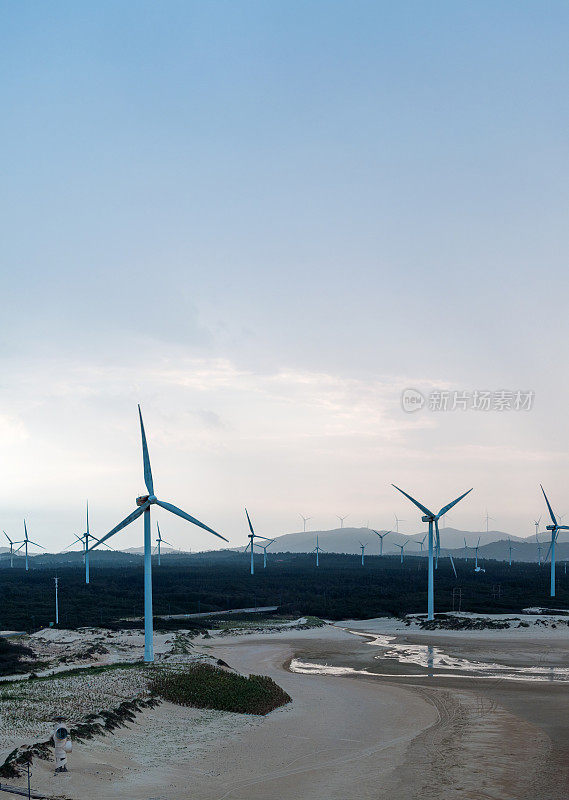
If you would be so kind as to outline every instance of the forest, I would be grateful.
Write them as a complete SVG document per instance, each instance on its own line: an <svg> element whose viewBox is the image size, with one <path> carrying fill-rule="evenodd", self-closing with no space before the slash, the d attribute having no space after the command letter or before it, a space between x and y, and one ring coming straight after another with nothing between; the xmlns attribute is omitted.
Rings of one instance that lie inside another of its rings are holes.
<svg viewBox="0 0 569 800"><path fill-rule="evenodd" d="M330 619L359 618L422 612L426 610L427 568L426 558L406 556L403 565L398 556L367 556L363 568L359 555L321 554L318 569L312 554L271 553L264 570L262 556L255 556L255 575L250 575L250 558L233 550L189 555L164 555L160 566L153 559L153 599L155 616L218 611L259 606L277 606L281 613L322 617ZM54 576L59 578L59 626L69 628L110 624L118 620L143 616L143 560L139 555L95 552L92 557L90 583L85 585L85 570L80 553L37 557L30 560L30 570L26 573L19 559L11 569L7 558L0 561L0 584L1 590L0 629L29 631L48 625L55 621ZM519 613L523 608L535 606L560 609L569 608L569 578L564 564L557 564L557 598L549 598L550 565L495 561L484 561L485 572L475 573L473 559L456 561L456 579L449 558L441 558L435 574L435 607L437 612L457 610L485 613Z"/></svg>

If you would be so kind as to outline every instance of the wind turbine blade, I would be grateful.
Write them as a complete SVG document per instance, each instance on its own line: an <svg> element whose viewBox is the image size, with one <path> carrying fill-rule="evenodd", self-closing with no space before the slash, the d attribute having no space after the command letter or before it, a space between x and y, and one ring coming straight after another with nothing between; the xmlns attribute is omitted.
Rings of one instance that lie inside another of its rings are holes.
<svg viewBox="0 0 569 800"><path fill-rule="evenodd" d="M101 544L101 543L108 549L113 551L114 553L114 549L107 544L103 542L99 539L91 534L90 537L91 538L95 540L97 542Z"/></svg>
<svg viewBox="0 0 569 800"><path fill-rule="evenodd" d="M39 547L42 549L46 549L45 547L40 544L35 542L31 540L28 540L28 543Z"/></svg>
<svg viewBox="0 0 569 800"><path fill-rule="evenodd" d="M245 509L248 522L249 528L252 534L255 535L253 527L247 510L245 507Z"/></svg>
<svg viewBox="0 0 569 800"><path fill-rule="evenodd" d="M117 533L143 514L145 510L149 507L150 503L145 503L144 505L136 509L108 533L100 539L96 539L96 544L89 547L88 550L90 551L94 549L99 545L103 543L109 538Z"/></svg>
<svg viewBox="0 0 569 800"><path fill-rule="evenodd" d="M456 578L457 578L457 574L453 558L452 559L452 555L449 554L450 559L453 570L455 577Z"/></svg>
<svg viewBox="0 0 569 800"><path fill-rule="evenodd" d="M159 541L163 541L161 535L158 520L157 523L157 527L158 537Z"/></svg>
<svg viewBox="0 0 569 800"><path fill-rule="evenodd" d="M430 510L420 503L407 493L394 484L391 485L405 496L417 507L426 515L430 517L434 517L435 516Z"/></svg>
<svg viewBox="0 0 569 800"><path fill-rule="evenodd" d="M138 406L140 422L142 443L144 472L144 478L147 489L150 495L154 495L153 481L148 450L144 426L140 406L139 404Z"/></svg>
<svg viewBox="0 0 569 800"><path fill-rule="evenodd" d="M188 514L172 504L163 501L157 500L156 503L163 508L209 532L228 543L228 539L215 531L195 518Z"/></svg>
<svg viewBox="0 0 569 800"><path fill-rule="evenodd" d="M3 532L5 536L11 545L13 542L4 530Z"/></svg>
<svg viewBox="0 0 569 800"><path fill-rule="evenodd" d="M552 546L550 543L549 549L548 547L547 553L544 560L546 563L550 555Z"/></svg>
<svg viewBox="0 0 569 800"><path fill-rule="evenodd" d="M552 521L554 525L557 525L557 522L555 516L545 492L542 485L540 484L541 489L545 499Z"/></svg>
<svg viewBox="0 0 569 800"><path fill-rule="evenodd" d="M440 517L447 513L449 510L472 491L472 487L471 489L464 493L456 499L442 508L439 512L437 516Z"/></svg>

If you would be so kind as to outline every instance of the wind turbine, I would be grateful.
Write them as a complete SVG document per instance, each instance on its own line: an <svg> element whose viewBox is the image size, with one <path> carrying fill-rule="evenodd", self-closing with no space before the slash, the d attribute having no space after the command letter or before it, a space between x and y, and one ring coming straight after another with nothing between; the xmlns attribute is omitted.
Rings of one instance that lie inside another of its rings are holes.
<svg viewBox="0 0 569 800"><path fill-rule="evenodd" d="M249 539L249 544L245 547L244 552L246 552L250 547L251 553L251 565L250 570L252 576L254 573L254 549L255 539L262 539L270 544L265 545L268 547L274 540L270 540L266 537L260 536L255 534L247 509L245 508L247 518L249 526L250 532L248 535ZM266 554L265 559L266 561Z"/></svg>
<svg viewBox="0 0 569 800"><path fill-rule="evenodd" d="M89 551L89 538L101 544L101 541L90 533L89 522L89 513L88 504L87 502L86 513L86 532L80 536L76 534L74 534L76 541L67 546L67 547L63 549L67 549L79 543L81 543L83 551L83 559L85 566L85 570L86 584L89 584L90 580ZM104 546L110 550L113 549L105 543Z"/></svg>
<svg viewBox="0 0 569 800"><path fill-rule="evenodd" d="M426 533L422 539L418 541L414 540L414 542L420 545L420 553L424 552L423 551L424 544L426 537L427 539L427 535Z"/></svg>
<svg viewBox="0 0 569 800"><path fill-rule="evenodd" d="M467 544L465 536L464 539L464 547L465 557L465 561L468 561L468 553L469 547Z"/></svg>
<svg viewBox="0 0 569 800"><path fill-rule="evenodd" d="M396 514L394 514L395 519L396 523L396 533L399 533L399 522L405 521L404 519L398 518Z"/></svg>
<svg viewBox="0 0 569 800"><path fill-rule="evenodd" d="M151 517L150 507L155 504L211 533L227 542L226 538L174 505L158 499L155 494L146 437L140 406L138 406L142 444L144 479L148 494L141 496L136 499L137 508L89 549L94 549L144 514L144 611L145 645L144 659L146 663L154 661L153 640L152 570Z"/></svg>
<svg viewBox="0 0 569 800"><path fill-rule="evenodd" d="M25 537L22 542L14 542L21 545L17 548L16 552L21 549L25 547L25 570L28 571L29 570L28 557L28 545L32 544L41 548L41 549L45 549L43 546L31 540L29 540L28 535L26 523L24 518L24 525Z"/></svg>
<svg viewBox="0 0 569 800"><path fill-rule="evenodd" d="M364 565L364 555L366 545L367 547L367 542L366 544L362 544L360 541L361 555L361 563L363 567Z"/></svg>
<svg viewBox="0 0 569 800"><path fill-rule="evenodd" d="M303 521L303 532L306 532L306 523L313 518L309 517L305 517L303 514L299 514L301 517Z"/></svg>
<svg viewBox="0 0 569 800"><path fill-rule="evenodd" d="M407 544L408 544L408 540L401 545L399 544L395 544L395 546L400 548L401 553L400 556L400 560L402 564L404 561L404 549Z"/></svg>
<svg viewBox="0 0 569 800"><path fill-rule="evenodd" d="M508 547L509 551L509 566L513 565L512 564L512 551L518 549L514 547L513 548L510 537L508 537L508 541L509 543Z"/></svg>
<svg viewBox="0 0 569 800"><path fill-rule="evenodd" d="M480 538L479 536L477 544L474 549L475 549L475 571L478 571L478 552L480 544Z"/></svg>
<svg viewBox="0 0 569 800"><path fill-rule="evenodd" d="M339 519L341 524L340 527L343 528L344 526L344 521L349 515L350 514L342 516L336 515L338 519Z"/></svg>
<svg viewBox="0 0 569 800"><path fill-rule="evenodd" d="M274 539L269 541L266 545L262 545L263 553L264 554L263 561L263 568L266 568L267 564L267 549L274 541Z"/></svg>
<svg viewBox="0 0 569 800"><path fill-rule="evenodd" d="M168 541L163 539L161 536L158 520L157 522L157 530L158 536L156 540L157 545L155 549L158 555L158 566L162 565L161 564L161 543L163 542L171 547L174 547Z"/></svg>
<svg viewBox="0 0 569 800"><path fill-rule="evenodd" d="M486 528L487 534L489 531L489 521L492 520L494 521L494 518L490 517L488 513L488 510L486 510L485 518L486 524Z"/></svg>
<svg viewBox="0 0 569 800"><path fill-rule="evenodd" d="M433 559L434 541L433 532L435 532L437 544L440 539L438 527L438 520L468 494L473 490L471 489L461 495L450 503L445 506L436 514L431 511L408 494L398 487L392 484L397 490L405 496L418 508L425 513L421 520L428 523L429 527L428 532L428 608L427 615L429 620L434 619L434 576Z"/></svg>
<svg viewBox="0 0 569 800"><path fill-rule="evenodd" d="M542 563L541 554L543 547L541 542L538 537L538 535L536 532L536 538L538 553L538 563L540 567Z"/></svg>
<svg viewBox="0 0 569 800"><path fill-rule="evenodd" d="M548 509L553 524L546 526L546 530L551 531L551 541L545 560L545 562L551 553L551 568L550 591L550 596L555 598L555 546L559 530L569 530L569 526L565 525L559 525L553 511L542 485L540 484Z"/></svg>
<svg viewBox="0 0 569 800"><path fill-rule="evenodd" d="M319 547L318 536L317 534L316 541L316 548L312 551L310 552L315 553L316 553L316 567L319 567L319 553L324 552L326 552Z"/></svg>
<svg viewBox="0 0 569 800"><path fill-rule="evenodd" d="M380 541L380 554L378 555L382 556L383 552L383 539L392 532L388 531L382 534L377 531L378 530L370 529L379 537Z"/></svg>
<svg viewBox="0 0 569 800"><path fill-rule="evenodd" d="M539 531L539 526L541 519L541 515L538 520L534 521L535 528L536 530L535 529L536 538Z"/></svg>
<svg viewBox="0 0 569 800"><path fill-rule="evenodd" d="M452 568L454 573L455 579L457 579L457 573L453 558L451 554L449 552L449 556Z"/></svg>
<svg viewBox="0 0 569 800"><path fill-rule="evenodd" d="M5 536L7 539L10 545L10 567L13 568L13 559L14 551L13 546L15 543L10 538L5 531L3 531Z"/></svg>

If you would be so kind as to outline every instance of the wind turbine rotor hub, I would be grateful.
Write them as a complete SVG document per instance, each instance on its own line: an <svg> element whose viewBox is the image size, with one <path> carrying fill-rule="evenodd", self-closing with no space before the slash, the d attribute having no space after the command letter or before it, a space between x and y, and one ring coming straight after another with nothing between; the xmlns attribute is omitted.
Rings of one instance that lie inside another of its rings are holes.
<svg viewBox="0 0 569 800"><path fill-rule="evenodd" d="M434 520L434 518L429 516L424 516L420 518L424 522L429 522Z"/></svg>
<svg viewBox="0 0 569 800"><path fill-rule="evenodd" d="M140 496L136 498L136 504L139 508L143 506L149 501L150 497L149 495L144 495L146 496Z"/></svg>

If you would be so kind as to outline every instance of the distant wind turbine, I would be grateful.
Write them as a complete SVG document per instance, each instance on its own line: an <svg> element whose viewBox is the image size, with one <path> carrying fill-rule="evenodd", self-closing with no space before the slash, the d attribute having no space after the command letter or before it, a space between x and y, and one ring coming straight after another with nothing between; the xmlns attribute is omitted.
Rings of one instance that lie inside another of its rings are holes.
<svg viewBox="0 0 569 800"><path fill-rule="evenodd" d="M481 538L479 536L477 544L474 549L475 549L475 571L479 570L478 569L478 552Z"/></svg>
<svg viewBox="0 0 569 800"><path fill-rule="evenodd" d="M274 543L275 539L270 539L272 540L268 540L267 544L263 545L260 545L263 551L263 568L266 568L267 564L267 548Z"/></svg>
<svg viewBox="0 0 569 800"><path fill-rule="evenodd" d="M418 541L414 540L414 542L420 546L420 553L423 553L424 543L427 537L427 535L426 533L422 539Z"/></svg>
<svg viewBox="0 0 569 800"><path fill-rule="evenodd" d="M162 565L161 564L161 544L164 543L172 547L174 546L169 542L161 537L161 534L158 521L157 522L157 531L158 535L155 541L156 541L157 545L156 544L155 552L157 552L158 558L158 566Z"/></svg>
<svg viewBox="0 0 569 800"><path fill-rule="evenodd" d="M319 553L324 552L326 552L319 547L319 543L318 536L317 534L316 541L316 548L312 551L310 552L315 553L316 553L316 567L319 567Z"/></svg>
<svg viewBox="0 0 569 800"><path fill-rule="evenodd" d="M226 538L171 503L159 500L155 495L148 449L143 421L140 406L138 406L142 444L144 479L148 494L137 498L135 510L90 548L94 549L144 514L144 615L145 645L144 658L145 662L154 662L153 637L152 569L151 516L150 507L155 504L207 531L219 538L228 541Z"/></svg>
<svg viewBox="0 0 569 800"><path fill-rule="evenodd" d="M541 553L542 553L543 546L541 542L538 537L538 535L536 532L536 538L538 553L538 563L540 567L542 563Z"/></svg>
<svg viewBox="0 0 569 800"><path fill-rule="evenodd" d="M565 525L559 525L543 488L540 484L548 509L551 518L552 524L546 526L546 530L551 531L551 542L545 558L546 562L549 556L551 557L550 597L555 597L556 588L555 585L555 546L559 530L569 530L569 526Z"/></svg>
<svg viewBox="0 0 569 800"><path fill-rule="evenodd" d="M337 517L340 521L340 527L343 528L344 526L344 520L350 515L348 514L349 515L339 516L341 515L336 515Z"/></svg>
<svg viewBox="0 0 569 800"><path fill-rule="evenodd" d="M105 547L112 550L112 548L90 533L89 520L89 513L88 504L87 502L86 513L86 532L80 536L74 533L76 541L69 545L66 549L80 543L82 544L83 554L83 559L85 566L85 579L86 584L90 584L90 571L89 554L90 550L89 543L90 539L100 544L104 544Z"/></svg>
<svg viewBox="0 0 569 800"><path fill-rule="evenodd" d="M275 540L270 540L266 537L260 536L255 533L248 513L247 509L245 508L247 518L250 531L250 534L248 534L249 540L249 544L245 547L244 552L246 552L249 548L251 552L250 572L252 576L254 573L254 553L255 539L261 539L267 542L271 543Z"/></svg>
<svg viewBox="0 0 569 800"><path fill-rule="evenodd" d="M383 539L392 532L388 531L382 534L377 531L378 530L370 529L379 537L380 541L380 554L378 555L382 556L383 554Z"/></svg>
<svg viewBox="0 0 569 800"><path fill-rule="evenodd" d="M541 519L541 515L538 520L534 521L535 529L536 529L535 532L536 537L537 537L539 530L539 526Z"/></svg>
<svg viewBox="0 0 569 800"><path fill-rule="evenodd" d="M464 538L464 547L465 557L465 561L468 561L468 554L469 546L467 545L466 538Z"/></svg>
<svg viewBox="0 0 569 800"><path fill-rule="evenodd" d="M488 513L488 510L486 510L485 519L486 524L486 528L487 534L489 531L489 522L490 520L494 521L494 517L493 519Z"/></svg>
<svg viewBox="0 0 569 800"><path fill-rule="evenodd" d="M24 525L25 537L23 541L19 542L15 542L15 544L20 544L20 547L14 552L17 552L24 547L25 550L25 570L28 571L29 570L28 557L28 545L32 545L45 549L43 546L29 539L27 529L25 518L24 520Z"/></svg>
<svg viewBox="0 0 569 800"><path fill-rule="evenodd" d="M453 558L451 554L449 552L449 556L451 564L454 574L455 578L457 578L457 573Z"/></svg>
<svg viewBox="0 0 569 800"><path fill-rule="evenodd" d="M364 555L366 545L367 547L367 542L366 544L362 544L360 541L361 555L361 563L363 567L364 565Z"/></svg>
<svg viewBox="0 0 569 800"><path fill-rule="evenodd" d="M434 533L436 536L436 542L439 543L440 539L438 524L438 520L467 495L473 490L471 489L464 493L454 500L445 506L436 514L431 511L408 494L398 487L392 484L397 490L405 496L418 508L425 514L421 519L424 522L428 522L428 608L427 615L429 620L434 619L434 566L433 562L434 540Z"/></svg>
<svg viewBox="0 0 569 800"><path fill-rule="evenodd" d="M405 521L404 519L398 518L396 514L394 514L395 519L396 523L396 533L399 533L399 523Z"/></svg>
<svg viewBox="0 0 569 800"><path fill-rule="evenodd" d="M306 532L306 523L313 518L309 517L305 517L304 515L300 514L299 514L301 517L303 521L303 532Z"/></svg>
<svg viewBox="0 0 569 800"><path fill-rule="evenodd" d="M509 566L513 565L512 564L512 551L518 549L514 547L513 548L510 537L508 537L508 542L509 542L508 546L509 552Z"/></svg>
<svg viewBox="0 0 569 800"><path fill-rule="evenodd" d="M401 545L399 544L395 544L395 548L396 547L400 548L400 559L401 563L404 563L404 549L407 545L410 542L406 541Z"/></svg>
<svg viewBox="0 0 569 800"><path fill-rule="evenodd" d="M10 538L5 531L3 531L5 536L7 539L10 545L10 567L13 568L13 559L14 551L13 546L15 543Z"/></svg>

